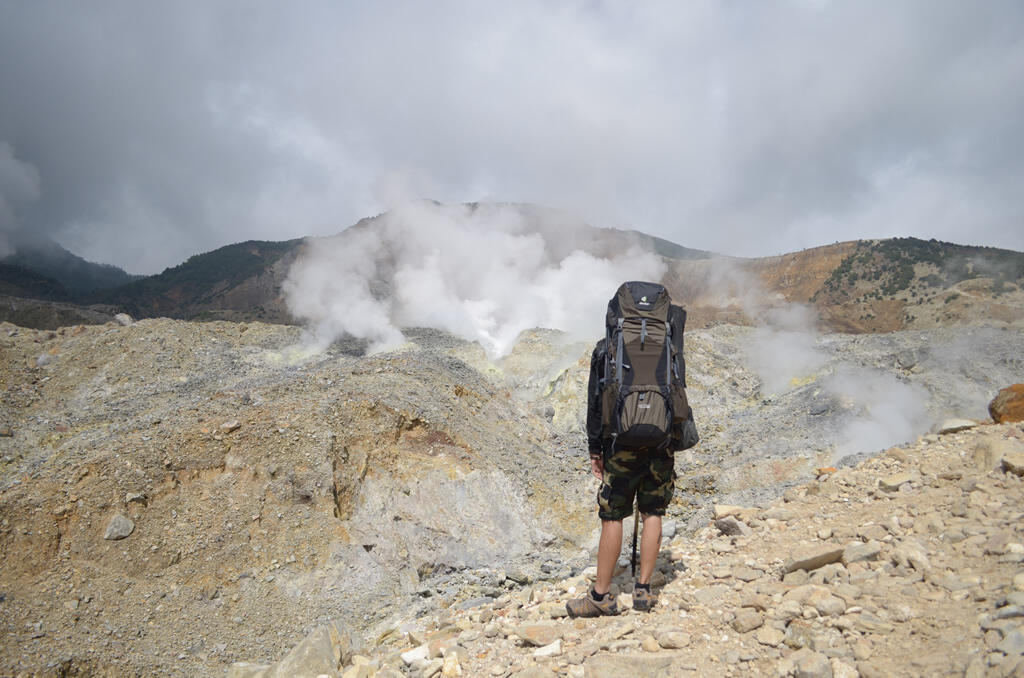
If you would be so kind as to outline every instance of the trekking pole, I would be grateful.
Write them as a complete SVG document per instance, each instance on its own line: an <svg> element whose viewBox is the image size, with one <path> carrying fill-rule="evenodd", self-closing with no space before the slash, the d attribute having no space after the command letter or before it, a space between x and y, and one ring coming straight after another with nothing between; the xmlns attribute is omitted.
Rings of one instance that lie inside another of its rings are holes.
<svg viewBox="0 0 1024 678"><path fill-rule="evenodd" d="M639 518L639 504L637 502L634 514L634 530L632 538L631 572L631 576L635 579L636 575L636 567L637 545Z"/></svg>

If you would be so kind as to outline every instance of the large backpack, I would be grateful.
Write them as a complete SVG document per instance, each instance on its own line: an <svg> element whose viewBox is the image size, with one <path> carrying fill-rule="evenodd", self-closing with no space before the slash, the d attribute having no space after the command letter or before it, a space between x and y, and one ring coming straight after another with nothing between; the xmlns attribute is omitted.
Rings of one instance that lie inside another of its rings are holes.
<svg viewBox="0 0 1024 678"><path fill-rule="evenodd" d="M683 333L687 311L673 304L666 289L658 283L633 281L622 284L608 303L603 377L601 381L602 435L616 449L688 449L699 441L685 390L685 363L683 357Z"/></svg>

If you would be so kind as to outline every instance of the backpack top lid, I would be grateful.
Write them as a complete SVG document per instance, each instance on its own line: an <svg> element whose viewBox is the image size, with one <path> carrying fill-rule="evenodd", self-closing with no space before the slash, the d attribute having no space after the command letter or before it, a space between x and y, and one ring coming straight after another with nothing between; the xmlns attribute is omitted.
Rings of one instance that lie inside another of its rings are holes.
<svg viewBox="0 0 1024 678"><path fill-rule="evenodd" d="M622 284L610 301L608 309L608 322L613 325L612 318L621 317L627 314L654 317L667 317L668 309L671 304L671 300L665 287L658 283L639 281L630 281Z"/></svg>

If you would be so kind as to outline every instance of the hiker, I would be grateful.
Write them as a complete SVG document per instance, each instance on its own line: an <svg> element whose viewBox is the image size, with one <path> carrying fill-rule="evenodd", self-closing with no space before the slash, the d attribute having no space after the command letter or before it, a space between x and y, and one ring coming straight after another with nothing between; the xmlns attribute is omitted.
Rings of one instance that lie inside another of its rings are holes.
<svg viewBox="0 0 1024 678"><path fill-rule="evenodd" d="M681 340L686 311L672 305L662 285L632 282L623 284L609 305L606 338L599 341L592 352L588 388L587 435L592 474L602 482L597 496L601 522L596 581L584 596L567 602L566 609L570 617L590 617L619 614L615 599L611 594L611 583L622 547L623 519L633 513L634 497L643 525L640 547L640 569L633 588L632 609L648 612L656 602L649 586L660 547L663 516L674 494L674 450L691 448L698 440L686 394ZM661 382L646 388L643 379ZM643 374L648 365L656 365L650 375ZM638 316L633 331L631 314Z"/></svg>

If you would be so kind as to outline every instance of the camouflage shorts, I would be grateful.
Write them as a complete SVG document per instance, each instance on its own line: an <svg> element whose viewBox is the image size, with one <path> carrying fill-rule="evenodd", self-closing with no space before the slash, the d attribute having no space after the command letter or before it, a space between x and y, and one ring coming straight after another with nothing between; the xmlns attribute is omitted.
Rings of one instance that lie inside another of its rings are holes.
<svg viewBox="0 0 1024 678"><path fill-rule="evenodd" d="M614 454L605 460L603 479L598 495L599 517L603 520L620 520L633 513L633 503L635 495L641 513L648 515L663 515L673 496L675 474L673 453L668 451L646 451L616 450Z"/></svg>

